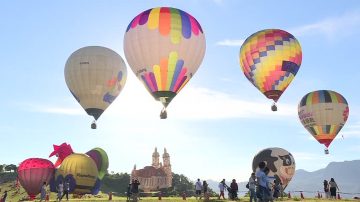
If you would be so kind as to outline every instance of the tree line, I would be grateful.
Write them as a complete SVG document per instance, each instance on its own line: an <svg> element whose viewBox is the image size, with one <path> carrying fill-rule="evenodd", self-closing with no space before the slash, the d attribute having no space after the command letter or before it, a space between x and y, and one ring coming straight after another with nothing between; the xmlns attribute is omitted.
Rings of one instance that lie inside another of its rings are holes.
<svg viewBox="0 0 360 202"><path fill-rule="evenodd" d="M125 196L126 194L127 188L129 184L131 176L127 173L115 173L117 174L111 173L113 174L106 174L102 181L101 190L103 193L107 193L111 192L116 195L121 196ZM162 196L181 196L184 192L187 196L191 196L195 194L194 188L194 182L190 181L187 177L181 174L178 174L172 173L173 178L172 181L172 186L168 188L160 189ZM208 192L212 195L216 196L216 193L208 187Z"/></svg>
<svg viewBox="0 0 360 202"><path fill-rule="evenodd" d="M17 166L13 164L5 165L7 164L0 164L0 173L7 172L12 172L16 173L17 171Z"/></svg>

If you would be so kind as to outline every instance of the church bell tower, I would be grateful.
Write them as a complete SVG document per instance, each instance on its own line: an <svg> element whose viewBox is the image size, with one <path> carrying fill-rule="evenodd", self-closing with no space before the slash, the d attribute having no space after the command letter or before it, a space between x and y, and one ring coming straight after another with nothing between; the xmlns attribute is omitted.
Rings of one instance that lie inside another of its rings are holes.
<svg viewBox="0 0 360 202"><path fill-rule="evenodd" d="M152 166L156 168L159 168L160 167L159 158L160 156L158 152L157 151L157 147L155 147L155 150L153 154L152 155Z"/></svg>
<svg viewBox="0 0 360 202"><path fill-rule="evenodd" d="M170 161L170 157L169 152L168 154L166 148L164 148L164 153L162 157L163 157L163 168L167 176L166 179L167 186L171 187L172 185L172 173Z"/></svg>

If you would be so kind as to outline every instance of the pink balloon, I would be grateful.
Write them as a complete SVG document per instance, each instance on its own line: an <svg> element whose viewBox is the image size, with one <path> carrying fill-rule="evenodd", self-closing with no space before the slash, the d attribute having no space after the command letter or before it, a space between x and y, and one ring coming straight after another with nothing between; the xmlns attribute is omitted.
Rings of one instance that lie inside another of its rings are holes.
<svg viewBox="0 0 360 202"><path fill-rule="evenodd" d="M30 199L35 199L36 195L40 193L41 187L45 181L48 185L50 181L54 176L55 168L52 162L46 159L36 158L30 158L25 160L19 165L18 170L18 176L20 183L29 195Z"/></svg>

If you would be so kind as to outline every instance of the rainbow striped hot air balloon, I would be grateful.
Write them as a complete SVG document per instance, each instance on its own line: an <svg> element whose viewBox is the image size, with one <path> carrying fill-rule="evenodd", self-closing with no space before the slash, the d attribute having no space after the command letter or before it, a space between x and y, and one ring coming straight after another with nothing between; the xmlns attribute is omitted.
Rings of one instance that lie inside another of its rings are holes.
<svg viewBox="0 0 360 202"><path fill-rule="evenodd" d="M334 91L328 90L317 90L319 91L314 91L307 94L303 97L298 106L298 115L300 120L303 125L309 132L319 143L324 144L326 148L324 153L328 154L328 148L337 135L343 127L347 120L349 115L349 109L348 104L345 98L340 94Z"/></svg>
<svg viewBox="0 0 360 202"><path fill-rule="evenodd" d="M273 111L276 111L277 109L275 104L294 78L300 67L302 59L302 53L300 44L294 36L285 31L277 29L267 29L255 33L246 39L240 50L240 61L241 67L247 79L268 98L274 100Z"/></svg>
<svg viewBox="0 0 360 202"><path fill-rule="evenodd" d="M189 14L179 9L167 7L160 7L147 10L139 14L132 20L127 28L124 38L124 49L126 58L133 71L142 82L155 99L161 102L164 106L163 112L161 118L166 118L166 108L172 100L188 82L200 66L205 53L205 37L202 28L196 19Z"/></svg>

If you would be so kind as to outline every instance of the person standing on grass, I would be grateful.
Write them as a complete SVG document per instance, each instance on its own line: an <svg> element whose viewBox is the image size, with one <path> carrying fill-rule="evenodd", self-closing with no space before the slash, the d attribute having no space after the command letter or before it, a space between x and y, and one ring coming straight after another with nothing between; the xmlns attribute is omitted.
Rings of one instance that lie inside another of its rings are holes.
<svg viewBox="0 0 360 202"><path fill-rule="evenodd" d="M264 169L266 165L265 162L260 162L258 165L258 169L255 174L256 178L257 185L256 190L256 195L258 199L259 202L263 202L264 198L265 190L267 186L267 182L264 182L263 180L265 173L264 174Z"/></svg>
<svg viewBox="0 0 360 202"><path fill-rule="evenodd" d="M231 184L230 185L231 190L232 194L231 195L233 200L237 199L238 186L235 179L233 179Z"/></svg>
<svg viewBox="0 0 360 202"><path fill-rule="evenodd" d="M324 187L325 196L327 199L330 198L329 185L327 180L323 180L325 181L323 183Z"/></svg>
<svg viewBox="0 0 360 202"><path fill-rule="evenodd" d="M57 200L60 201L61 201L62 195L64 190L64 186L62 181L60 179L57 189L58 193L57 196Z"/></svg>
<svg viewBox="0 0 360 202"><path fill-rule="evenodd" d="M131 189L132 185L130 182L127 188L127 194L126 192L127 196L127 201L130 201L131 197Z"/></svg>
<svg viewBox="0 0 360 202"><path fill-rule="evenodd" d="M257 202L256 191L255 192L256 188L256 178L255 173L252 173L249 179L249 186L250 198L250 202L253 202L254 199L254 202Z"/></svg>
<svg viewBox="0 0 360 202"><path fill-rule="evenodd" d="M45 202L46 200L47 189L46 182L43 182L43 184L41 188L41 191L40 202L44 200Z"/></svg>
<svg viewBox="0 0 360 202"><path fill-rule="evenodd" d="M220 190L220 193L218 199L221 199L221 195L225 201L224 192L226 190L227 186L225 182L225 179L223 179L219 184L218 186Z"/></svg>
<svg viewBox="0 0 360 202"><path fill-rule="evenodd" d="M5 191L1 199L0 200L2 202L6 202L7 195L7 191Z"/></svg>
<svg viewBox="0 0 360 202"><path fill-rule="evenodd" d="M62 199L66 194L66 196L67 202L69 200L68 196L70 192L70 183L68 178L64 184L63 189L64 191L60 199L61 201Z"/></svg>
<svg viewBox="0 0 360 202"><path fill-rule="evenodd" d="M331 178L330 183L329 181L329 185L330 191L331 199L336 199L336 194L337 190L339 190L338 186L335 181L334 178Z"/></svg>
<svg viewBox="0 0 360 202"><path fill-rule="evenodd" d="M195 187L196 201L198 197L198 195L201 201L202 196L201 195L202 185L200 179L197 179L197 182L195 183Z"/></svg>
<svg viewBox="0 0 360 202"><path fill-rule="evenodd" d="M204 197L205 200L209 200L208 191L208 185L206 181L204 179L203 183L203 187Z"/></svg>
<svg viewBox="0 0 360 202"><path fill-rule="evenodd" d="M278 180L274 180L274 185L273 190L274 194L273 192L273 198L275 199L279 198L279 197L281 193L281 186Z"/></svg>

